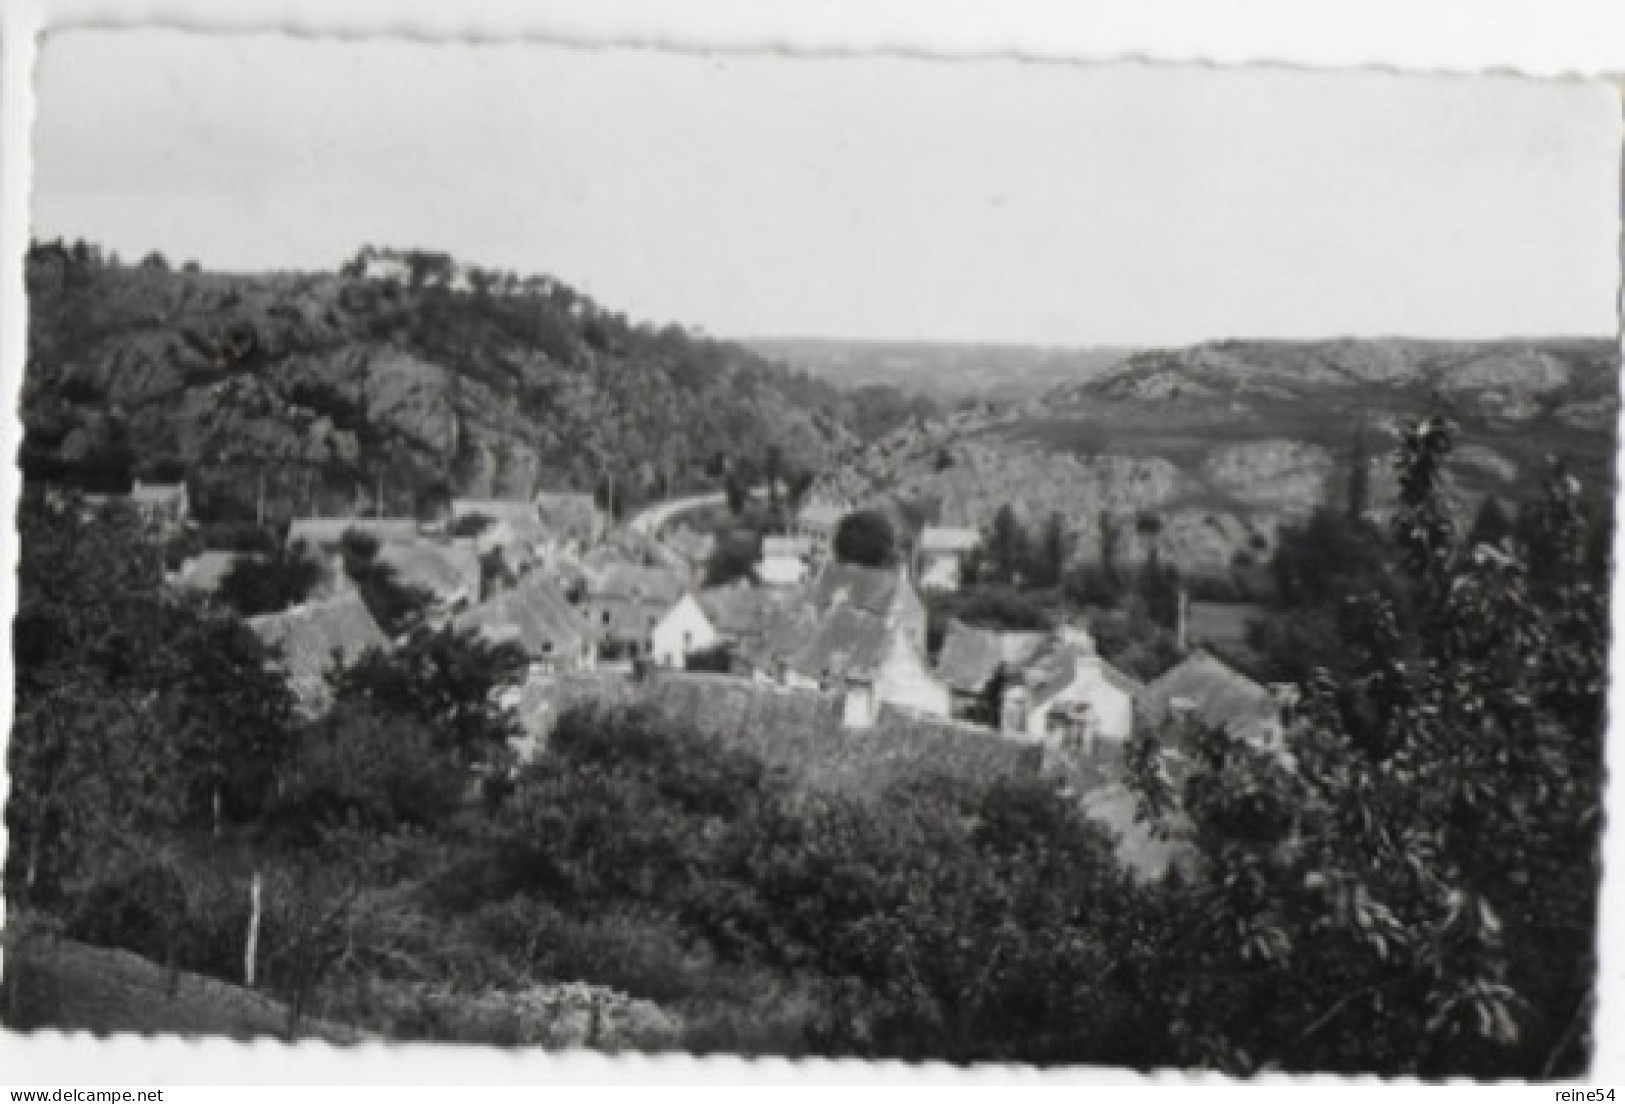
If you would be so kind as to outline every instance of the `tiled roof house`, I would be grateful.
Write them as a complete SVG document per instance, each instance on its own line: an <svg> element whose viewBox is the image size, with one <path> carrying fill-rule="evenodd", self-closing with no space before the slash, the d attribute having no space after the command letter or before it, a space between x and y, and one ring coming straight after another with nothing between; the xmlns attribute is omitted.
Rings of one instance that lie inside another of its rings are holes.
<svg viewBox="0 0 1625 1104"><path fill-rule="evenodd" d="M304 545L311 553L327 553L338 549L342 544L345 533L352 530L370 537L381 545L387 542L416 539L420 532L419 523L413 519L385 518L302 518L291 521L286 540L289 545Z"/></svg>
<svg viewBox="0 0 1625 1104"><path fill-rule="evenodd" d="M817 621L799 589L758 587L739 584L705 589L697 596L721 639L729 645L738 665L766 681L781 681L788 660L816 633Z"/></svg>
<svg viewBox="0 0 1625 1104"><path fill-rule="evenodd" d="M991 685L1002 671L1020 669L1036 657L1051 641L1051 634L1043 631L1003 631L972 627L956 619L949 622L937 662L937 674L957 696L978 698L987 693Z"/></svg>
<svg viewBox="0 0 1625 1104"><path fill-rule="evenodd" d="M1222 728L1237 738L1277 742L1282 732L1282 703L1280 697L1270 689L1250 679L1200 648L1143 688L1136 696L1135 708L1139 723L1159 727L1189 719L1208 726Z"/></svg>
<svg viewBox="0 0 1625 1104"><path fill-rule="evenodd" d="M950 713L950 692L932 673L925 658L925 607L900 571L833 563L825 567L807 590L807 605L817 622L816 631L803 647L785 661L788 679L794 685L840 688L845 692L844 716L849 727L864 727L873 724L883 703L945 718Z"/></svg>
<svg viewBox="0 0 1625 1104"><path fill-rule="evenodd" d="M457 616L452 623L456 629L474 632L492 643L515 643L534 662L549 670L589 669L594 665L595 643L593 634L580 614L547 579L532 574L523 580L515 588L497 595Z"/></svg>
<svg viewBox="0 0 1625 1104"><path fill-rule="evenodd" d="M687 592L687 581L681 573L662 568L615 564L591 571L583 606L588 626L602 646L612 651L624 652L633 660L646 654L651 646L650 636L663 618Z"/></svg>
<svg viewBox="0 0 1625 1104"><path fill-rule="evenodd" d="M599 542L607 527L606 515L598 507L591 494L570 492L540 492L535 499L537 511L546 529L551 533L573 539L583 548Z"/></svg>
<svg viewBox="0 0 1625 1104"><path fill-rule="evenodd" d="M421 539L382 542L376 554L377 562L392 569L396 583L430 593L441 610L452 610L471 605L479 600L481 592L481 566L478 552L471 541L434 541Z"/></svg>
<svg viewBox="0 0 1625 1104"><path fill-rule="evenodd" d="M332 700L327 678L329 672L352 664L369 649L388 649L389 642L358 595L349 592L321 602L308 602L283 612L250 618L246 624L263 642L279 651L280 665L297 700L310 712L322 712Z"/></svg>

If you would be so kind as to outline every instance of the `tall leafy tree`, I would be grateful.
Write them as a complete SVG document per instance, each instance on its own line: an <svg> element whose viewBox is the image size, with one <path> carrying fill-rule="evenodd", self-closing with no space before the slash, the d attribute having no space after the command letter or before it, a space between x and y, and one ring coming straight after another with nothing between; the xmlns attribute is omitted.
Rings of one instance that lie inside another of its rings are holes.
<svg viewBox="0 0 1625 1104"><path fill-rule="evenodd" d="M736 515L743 513L749 497L749 489L741 477L735 472L731 470L724 476L724 496L730 512Z"/></svg>
<svg viewBox="0 0 1625 1104"><path fill-rule="evenodd" d="M280 546L264 556L239 556L221 581L218 597L244 617L280 611L305 600L321 580L322 570L317 562L297 550Z"/></svg>
<svg viewBox="0 0 1625 1104"><path fill-rule="evenodd" d="M1070 552L1070 538L1065 521L1059 513L1052 512L1046 519L1035 548L1033 580L1038 586L1054 586L1060 584L1064 576Z"/></svg>
<svg viewBox="0 0 1625 1104"><path fill-rule="evenodd" d="M1153 547L1137 573L1135 591L1152 623L1168 628L1176 625L1180 596L1180 579L1177 567L1162 562L1159 552Z"/></svg>
<svg viewBox="0 0 1625 1104"><path fill-rule="evenodd" d="M833 539L833 554L842 562L871 567L890 567L897 562L898 553L895 534L891 523L884 513L874 510L852 511L840 520Z"/></svg>
<svg viewBox="0 0 1625 1104"><path fill-rule="evenodd" d="M404 715L427 727L436 745L460 769L496 774L504 772L510 764L510 742L521 734L516 718L500 701L503 691L516 687L524 676L527 664L522 652L512 644L491 645L473 633L448 629L418 630L391 653L371 652L334 676L337 702L366 703L378 713Z"/></svg>
<svg viewBox="0 0 1625 1104"><path fill-rule="evenodd" d="M781 480L785 473L785 460L782 447L776 444L771 444L766 451L763 464L763 477L767 486L769 506L774 516L778 514L781 502Z"/></svg>
<svg viewBox="0 0 1625 1104"><path fill-rule="evenodd" d="M1100 546L1099 550L1100 566L1108 588L1114 588L1120 585L1119 564L1118 562L1121 544L1121 535L1118 523L1108 510L1102 509L1099 515Z"/></svg>
<svg viewBox="0 0 1625 1104"><path fill-rule="evenodd" d="M997 581L1008 583L1021 583L1023 569L1030 559L1029 537L1010 504L1005 504L995 513L986 542L986 565Z"/></svg>
<svg viewBox="0 0 1625 1104"><path fill-rule="evenodd" d="M1355 431L1350 443L1346 492L1345 513L1349 521L1356 524L1363 522L1370 507L1370 474L1371 454L1366 427L1362 423Z"/></svg>
<svg viewBox="0 0 1625 1104"><path fill-rule="evenodd" d="M8 885L27 900L50 899L100 855L138 833L221 826L254 818L264 806L289 743L292 703L262 644L233 617L217 615L165 591L157 547L133 512L113 506L83 518L80 503L55 503L29 488L20 513L22 556L14 647L17 676L16 718L8 750L11 791L6 814L16 863L7 864Z"/></svg>
<svg viewBox="0 0 1625 1104"><path fill-rule="evenodd" d="M1586 540L1579 485L1565 474L1550 481L1543 506L1558 557L1547 583L1535 580L1524 558L1531 553L1464 544L1441 492L1441 476L1456 430L1444 417L1431 414L1404 427L1397 459L1400 496L1389 547L1414 609L1402 617L1394 595L1361 595L1364 614L1344 629L1351 670L1318 675L1307 688L1284 752L1212 731L1188 739L1190 776L1176 785L1144 734L1130 758L1147 812L1179 805L1189 827L1181 830L1200 857L1197 877L1173 893L1171 907L1186 914L1183 933L1157 952L1164 966L1185 980L1170 1008L1170 1036L1179 1059L1248 1071L1261 1067L1537 1077L1576 1073L1585 1064L1593 983L1605 629L1604 594L1580 567Z"/></svg>

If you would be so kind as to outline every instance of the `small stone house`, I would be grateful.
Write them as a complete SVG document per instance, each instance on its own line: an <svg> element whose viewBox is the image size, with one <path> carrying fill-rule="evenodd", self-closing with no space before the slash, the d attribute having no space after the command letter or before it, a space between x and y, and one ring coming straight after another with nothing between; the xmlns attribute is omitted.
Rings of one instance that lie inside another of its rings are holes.
<svg viewBox="0 0 1625 1104"><path fill-rule="evenodd" d="M842 603L823 615L811 640L786 663L785 684L796 688L832 690L842 694L844 724L857 728L873 726L884 703L932 716L947 718L950 713L949 689L933 676L922 650L904 624L851 605Z"/></svg>
<svg viewBox="0 0 1625 1104"><path fill-rule="evenodd" d="M794 687L835 691L842 695L843 724L860 729L874 724L884 703L939 717L949 716L949 691L932 674L922 653L900 627L859 609L842 606L825 615L811 641L787 663L787 683Z"/></svg>
<svg viewBox="0 0 1625 1104"><path fill-rule="evenodd" d="M954 717L995 727L998 722L998 702L1004 682L1023 669L1051 644L1051 634L1043 631L1014 631L985 629L967 625L955 619L949 622L937 660L936 674L951 690Z"/></svg>
<svg viewBox="0 0 1625 1104"><path fill-rule="evenodd" d="M504 500L452 499L450 525L459 532L473 519L484 519L487 524L472 537L481 556L496 552L512 572L518 574L545 557L561 543L543 522L538 507L531 502Z"/></svg>
<svg viewBox="0 0 1625 1104"><path fill-rule="evenodd" d="M510 590L500 593L457 616L452 623L456 630L473 632L492 644L509 643L517 645L529 659L532 669L547 672L589 670L596 666L596 638L579 613L550 581L534 573Z"/></svg>
<svg viewBox="0 0 1625 1104"><path fill-rule="evenodd" d="M806 581L814 556L814 543L810 538L794 536L770 536L763 539L761 560L756 568L756 574L762 585L780 587L798 586Z"/></svg>
<svg viewBox="0 0 1625 1104"><path fill-rule="evenodd" d="M1088 632L1071 626L1055 632L1009 632L975 628L951 622L937 664L937 672L953 693L955 716L996 727L1005 734L1040 742L1097 760L1106 760L1118 754L1134 730L1135 698L1142 685L1100 657Z"/></svg>
<svg viewBox="0 0 1625 1104"><path fill-rule="evenodd" d="M654 630L688 592L687 581L681 573L667 569L623 564L590 570L582 606L589 627L598 641L601 657L634 660L647 657L652 647Z"/></svg>
<svg viewBox="0 0 1625 1104"><path fill-rule="evenodd" d="M390 643L359 596L352 592L322 601L307 602L283 612L252 617L246 624L262 641L279 652L279 664L297 701L307 714L318 715L329 707L333 698L327 677L334 671L351 665L370 649L388 650Z"/></svg>
<svg viewBox="0 0 1625 1104"><path fill-rule="evenodd" d="M436 541L413 539L382 544L376 554L376 562L390 569L397 583L432 596L430 615L446 615L476 604L481 598L481 568L479 556L473 543L466 541Z"/></svg>
<svg viewBox="0 0 1625 1104"><path fill-rule="evenodd" d="M915 573L921 587L926 590L957 591L961 586L964 562L981 544L981 536L975 529L937 526L925 526L920 535L915 556L916 562Z"/></svg>
<svg viewBox="0 0 1625 1104"><path fill-rule="evenodd" d="M1242 674L1199 647L1181 662L1144 686L1135 697L1136 723L1151 726L1154 730L1177 729L1195 724L1222 729L1234 738L1273 748L1281 747L1296 699L1296 686L1265 687Z"/></svg>
<svg viewBox="0 0 1625 1104"><path fill-rule="evenodd" d="M718 636L718 642L727 645L732 656L734 671L768 683L785 683L788 662L816 632L817 623L799 588L758 587L737 583L703 590L698 597Z"/></svg>
<svg viewBox="0 0 1625 1104"><path fill-rule="evenodd" d="M717 549L717 538L679 523L660 536L660 544L681 558L693 580L705 575L705 568Z"/></svg>
<svg viewBox="0 0 1625 1104"><path fill-rule="evenodd" d="M1075 629L1062 630L1053 647L1029 663L1019 679L1005 690L1000 728L1097 761L1117 760L1134 728L1135 694L1142 689L1141 684L1100 657L1087 634Z"/></svg>
<svg viewBox="0 0 1625 1104"><path fill-rule="evenodd" d="M926 608L901 569L872 568L833 562L826 565L808 587L806 603L819 627L807 645L786 664L786 684L794 686L812 686L843 691L848 725L861 728L873 723L884 703L939 717L950 716L951 696L947 687L935 677L926 658Z"/></svg>
<svg viewBox="0 0 1625 1104"><path fill-rule="evenodd" d="M807 601L817 614L823 615L839 607L845 606L880 618L901 630L923 656L926 652L927 613L922 600L901 569L872 568L842 563L830 563L823 568L808 589Z"/></svg>

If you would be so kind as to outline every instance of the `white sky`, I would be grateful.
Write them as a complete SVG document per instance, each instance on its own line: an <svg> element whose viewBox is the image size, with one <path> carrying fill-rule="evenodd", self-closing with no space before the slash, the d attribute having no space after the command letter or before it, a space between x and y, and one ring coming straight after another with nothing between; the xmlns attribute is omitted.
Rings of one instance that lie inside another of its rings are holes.
<svg viewBox="0 0 1625 1104"><path fill-rule="evenodd" d="M808 335L1075 344L1172 344L1225 336L1608 334L1616 331L1620 107L1611 89L1576 83L1251 69L723 56L566 48L77 30L53 33L39 58L34 233L98 240L132 260L152 248L217 269L332 268L363 243L441 248L471 262L554 274L637 319L679 322L727 335Z"/></svg>

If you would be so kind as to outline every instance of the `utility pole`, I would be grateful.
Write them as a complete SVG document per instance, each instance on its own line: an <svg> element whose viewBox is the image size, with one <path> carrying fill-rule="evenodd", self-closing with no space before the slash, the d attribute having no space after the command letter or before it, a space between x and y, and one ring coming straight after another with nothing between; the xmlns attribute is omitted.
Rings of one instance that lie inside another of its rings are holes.
<svg viewBox="0 0 1625 1104"><path fill-rule="evenodd" d="M262 878L257 871L252 878L250 888L250 915L244 955L244 986L250 989L254 988L256 980L256 966L261 916Z"/></svg>
<svg viewBox="0 0 1625 1104"><path fill-rule="evenodd" d="M1066 585L1066 567L1069 557L1069 534L1064 524L1060 531L1061 534L1059 552L1056 565L1056 582L1060 612L1060 623L1064 630L1069 625L1069 598Z"/></svg>
<svg viewBox="0 0 1625 1104"><path fill-rule="evenodd" d="M263 528L265 520L265 470L263 460L258 468L256 506L256 524Z"/></svg>

